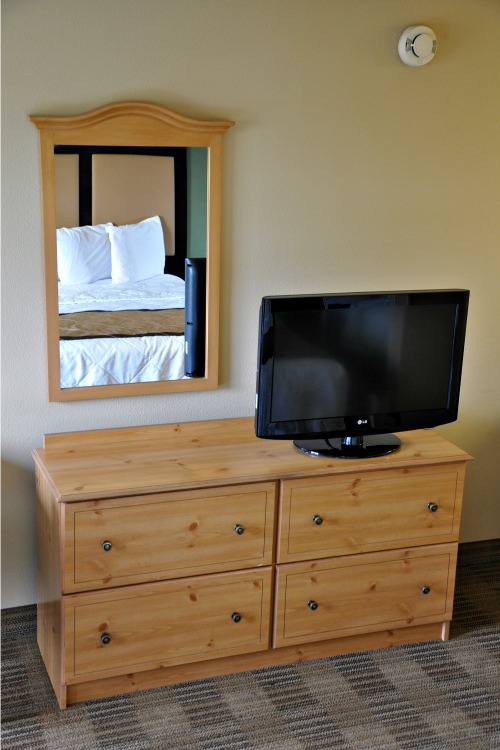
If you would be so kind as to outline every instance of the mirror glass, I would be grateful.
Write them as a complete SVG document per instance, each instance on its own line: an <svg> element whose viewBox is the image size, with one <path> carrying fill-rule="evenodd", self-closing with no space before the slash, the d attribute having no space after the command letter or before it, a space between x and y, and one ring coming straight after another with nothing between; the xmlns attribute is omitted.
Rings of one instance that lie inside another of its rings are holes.
<svg viewBox="0 0 500 750"><path fill-rule="evenodd" d="M235 123L224 121L200 121L186 118L159 107L141 103L119 103L73 117L30 117L40 131L40 141L44 242L49 397L52 401L217 388L221 146L222 134Z"/></svg>

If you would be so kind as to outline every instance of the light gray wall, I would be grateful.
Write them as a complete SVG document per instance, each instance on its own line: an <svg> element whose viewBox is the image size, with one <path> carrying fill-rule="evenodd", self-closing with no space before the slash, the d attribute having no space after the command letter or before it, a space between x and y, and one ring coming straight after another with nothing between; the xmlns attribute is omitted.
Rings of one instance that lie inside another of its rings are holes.
<svg viewBox="0 0 500 750"><path fill-rule="evenodd" d="M31 452L48 432L249 415L253 408L258 305L263 294L411 288L470 287L471 306L459 422L439 431L476 456L467 479L462 538L467 541L497 537L499 410L498 285L500 60L494 39L500 20L499 0L381 0L14 0L3 1L3 164L2 324L3 328L3 501L3 607L34 603L36 595L33 468ZM221 386L214 392L48 404L46 393L41 226L37 131L27 118L28 114L71 115L120 99L156 102L187 116L237 121L225 138L223 186L221 337ZM436 59L420 70L403 65L396 54L399 35L411 22L432 25L440 42Z"/></svg>

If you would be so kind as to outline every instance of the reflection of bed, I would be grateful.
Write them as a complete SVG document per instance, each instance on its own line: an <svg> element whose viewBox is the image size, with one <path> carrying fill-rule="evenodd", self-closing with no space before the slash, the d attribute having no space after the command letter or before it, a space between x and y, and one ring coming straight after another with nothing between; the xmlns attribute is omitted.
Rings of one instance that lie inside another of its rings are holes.
<svg viewBox="0 0 500 750"><path fill-rule="evenodd" d="M184 268L186 253L186 149L82 147L56 147L57 223L57 252L59 284L60 387L67 388L180 379L185 376L184 299Z"/></svg>
<svg viewBox="0 0 500 750"><path fill-rule="evenodd" d="M169 379L181 379L184 375L184 280L169 274L162 274L141 281L114 283L110 278L82 284L59 284L61 388L122 383L147 382Z"/></svg>

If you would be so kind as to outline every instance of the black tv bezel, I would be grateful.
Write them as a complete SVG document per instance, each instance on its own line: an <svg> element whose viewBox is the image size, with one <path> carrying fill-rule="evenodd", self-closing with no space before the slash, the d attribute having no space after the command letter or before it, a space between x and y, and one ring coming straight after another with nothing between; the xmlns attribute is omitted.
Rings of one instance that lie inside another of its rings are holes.
<svg viewBox="0 0 500 750"><path fill-rule="evenodd" d="M353 438L434 427L457 420L469 298L469 289L440 289L435 290L422 290L346 293L287 295L267 296L262 298L260 311L255 414L255 433L258 438L286 440L309 440L333 438ZM274 365L273 336L274 315L280 311L319 308L324 307L324 300L333 300L330 304L341 305L381 304L406 305L429 304L456 304L457 308L453 354L450 370L450 388L447 408L391 413L344 415L330 415L320 419L271 421L271 402Z"/></svg>

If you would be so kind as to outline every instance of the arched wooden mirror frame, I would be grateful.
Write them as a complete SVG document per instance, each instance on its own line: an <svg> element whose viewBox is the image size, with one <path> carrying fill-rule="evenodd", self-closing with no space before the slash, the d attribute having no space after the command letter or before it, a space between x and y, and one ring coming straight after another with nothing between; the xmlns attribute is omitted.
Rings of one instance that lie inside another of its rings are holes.
<svg viewBox="0 0 500 750"><path fill-rule="evenodd" d="M216 389L218 384L220 238L222 138L225 132L235 124L231 121L201 121L182 116L157 105L140 102L121 102L98 108L77 116L29 116L39 131L42 202L48 381L49 401L63 401L148 394ZM58 284L56 241L56 193L54 145L83 145L125 147L206 147L208 155L207 178L207 248L205 374L201 377L159 381L61 388L60 373Z"/></svg>

